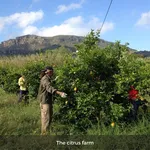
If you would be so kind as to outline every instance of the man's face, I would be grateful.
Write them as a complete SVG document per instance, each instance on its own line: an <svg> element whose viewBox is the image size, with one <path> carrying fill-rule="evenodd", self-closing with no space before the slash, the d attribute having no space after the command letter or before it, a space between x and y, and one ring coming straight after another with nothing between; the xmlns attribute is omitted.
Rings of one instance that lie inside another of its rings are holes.
<svg viewBox="0 0 150 150"><path fill-rule="evenodd" d="M49 77L53 76L53 70L48 70L47 74L49 75L47 76L51 76Z"/></svg>

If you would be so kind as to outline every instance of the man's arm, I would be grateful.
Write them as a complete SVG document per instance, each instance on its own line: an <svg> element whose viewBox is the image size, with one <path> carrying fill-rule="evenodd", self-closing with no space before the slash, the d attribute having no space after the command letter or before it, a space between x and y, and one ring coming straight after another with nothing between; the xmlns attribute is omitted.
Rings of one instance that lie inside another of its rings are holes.
<svg viewBox="0 0 150 150"><path fill-rule="evenodd" d="M61 96L61 98L64 93L64 92L59 91L53 87L49 81L47 80L43 81L46 83L44 83L47 91L48 92L52 94L56 94L55 93Z"/></svg>

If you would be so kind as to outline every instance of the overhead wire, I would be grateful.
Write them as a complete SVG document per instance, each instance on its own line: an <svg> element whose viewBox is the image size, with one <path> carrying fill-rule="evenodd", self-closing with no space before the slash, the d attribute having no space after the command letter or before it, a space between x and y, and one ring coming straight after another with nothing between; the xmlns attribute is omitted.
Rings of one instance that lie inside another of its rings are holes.
<svg viewBox="0 0 150 150"><path fill-rule="evenodd" d="M101 27L99 31L99 35L100 34L106 20L108 14L113 1L114 0L111 0L108 8L106 13Z"/></svg>

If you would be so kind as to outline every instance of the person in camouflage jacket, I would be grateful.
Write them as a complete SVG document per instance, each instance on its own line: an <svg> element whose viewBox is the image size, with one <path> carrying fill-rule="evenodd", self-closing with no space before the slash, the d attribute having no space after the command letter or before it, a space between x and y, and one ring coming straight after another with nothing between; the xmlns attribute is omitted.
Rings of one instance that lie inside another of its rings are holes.
<svg viewBox="0 0 150 150"><path fill-rule="evenodd" d="M61 97L65 97L66 95L66 93L62 92L59 91L52 86L52 82L51 78L53 75L53 68L49 66L47 67L43 70L41 74L42 74L41 78L40 83L38 94L38 98L40 102L41 116L41 135L45 135L48 134L48 133L52 119L53 111L53 95L56 94L60 95Z"/></svg>

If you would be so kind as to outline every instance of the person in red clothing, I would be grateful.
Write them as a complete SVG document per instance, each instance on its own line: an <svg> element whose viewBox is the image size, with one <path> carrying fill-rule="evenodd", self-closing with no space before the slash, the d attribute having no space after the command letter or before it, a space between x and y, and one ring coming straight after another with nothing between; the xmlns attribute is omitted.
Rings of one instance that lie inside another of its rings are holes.
<svg viewBox="0 0 150 150"><path fill-rule="evenodd" d="M132 86L131 86L129 91L129 95L127 96L129 96L129 100L133 101L131 100L137 100L139 98L139 94L138 90L137 90Z"/></svg>
<svg viewBox="0 0 150 150"><path fill-rule="evenodd" d="M132 103L133 107L132 112L131 110L131 114L134 120L137 119L137 115L138 109L140 105L139 93L138 90L137 90L132 86L131 86L129 91L128 94L129 101Z"/></svg>

